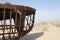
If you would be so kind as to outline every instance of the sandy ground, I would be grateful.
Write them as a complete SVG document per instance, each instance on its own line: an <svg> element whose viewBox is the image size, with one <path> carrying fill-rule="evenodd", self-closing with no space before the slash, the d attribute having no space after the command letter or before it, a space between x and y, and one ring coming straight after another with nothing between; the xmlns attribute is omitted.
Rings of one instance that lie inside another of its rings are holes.
<svg viewBox="0 0 60 40"><path fill-rule="evenodd" d="M43 25L38 24L37 26L35 25L32 31L24 37L23 36L22 40L60 40L60 27L58 27L55 25L53 25L49 23L50 24L46 24L42 26Z"/></svg>

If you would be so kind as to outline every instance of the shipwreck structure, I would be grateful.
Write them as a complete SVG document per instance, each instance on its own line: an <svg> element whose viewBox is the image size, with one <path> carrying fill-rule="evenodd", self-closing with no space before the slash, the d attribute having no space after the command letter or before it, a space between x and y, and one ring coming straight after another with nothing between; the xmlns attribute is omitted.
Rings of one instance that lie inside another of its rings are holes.
<svg viewBox="0 0 60 40"><path fill-rule="evenodd" d="M26 6L18 5L14 5L6 3L7 4L0 4L0 36L1 40L19 40L20 39L32 30L34 24L35 12L36 10L33 8Z"/></svg>

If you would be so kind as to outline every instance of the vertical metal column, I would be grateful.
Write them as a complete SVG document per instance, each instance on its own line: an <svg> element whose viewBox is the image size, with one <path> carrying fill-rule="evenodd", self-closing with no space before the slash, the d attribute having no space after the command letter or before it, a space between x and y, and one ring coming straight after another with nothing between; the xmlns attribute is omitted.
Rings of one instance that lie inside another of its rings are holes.
<svg viewBox="0 0 60 40"><path fill-rule="evenodd" d="M20 14L20 27L19 28L21 36L20 34L20 40L21 40L23 33L22 21L22 16L23 18L22 13L22 9L19 14Z"/></svg>
<svg viewBox="0 0 60 40"><path fill-rule="evenodd" d="M5 9L4 7L3 18L3 22L4 20L3 27L3 36L2 40L5 40L4 34L5 30Z"/></svg>

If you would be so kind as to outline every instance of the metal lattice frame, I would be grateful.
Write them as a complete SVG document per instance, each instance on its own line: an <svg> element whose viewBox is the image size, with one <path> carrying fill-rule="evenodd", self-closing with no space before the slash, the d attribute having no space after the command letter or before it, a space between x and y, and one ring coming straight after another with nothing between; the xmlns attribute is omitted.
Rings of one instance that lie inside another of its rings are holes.
<svg viewBox="0 0 60 40"><path fill-rule="evenodd" d="M1 31L0 35L2 39L0 40L6 40L4 39L11 40L19 40L20 39L32 30L34 24L35 10L33 10L33 8L23 6L19 6L20 8L17 7L17 5L13 6L15 5L7 4L0 4L0 31ZM9 7L11 8L8 8ZM24 9L23 10L23 8L24 8ZM7 38L6 39L6 37L7 37Z"/></svg>

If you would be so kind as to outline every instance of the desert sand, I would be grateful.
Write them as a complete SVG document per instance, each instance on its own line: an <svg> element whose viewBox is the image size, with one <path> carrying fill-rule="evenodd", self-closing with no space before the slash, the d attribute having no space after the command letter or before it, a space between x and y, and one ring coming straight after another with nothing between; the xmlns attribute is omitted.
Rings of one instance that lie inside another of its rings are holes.
<svg viewBox="0 0 60 40"><path fill-rule="evenodd" d="M60 22L58 21L53 21L49 22L40 22L35 24L32 30L32 31L22 38L22 40L60 40Z"/></svg>

